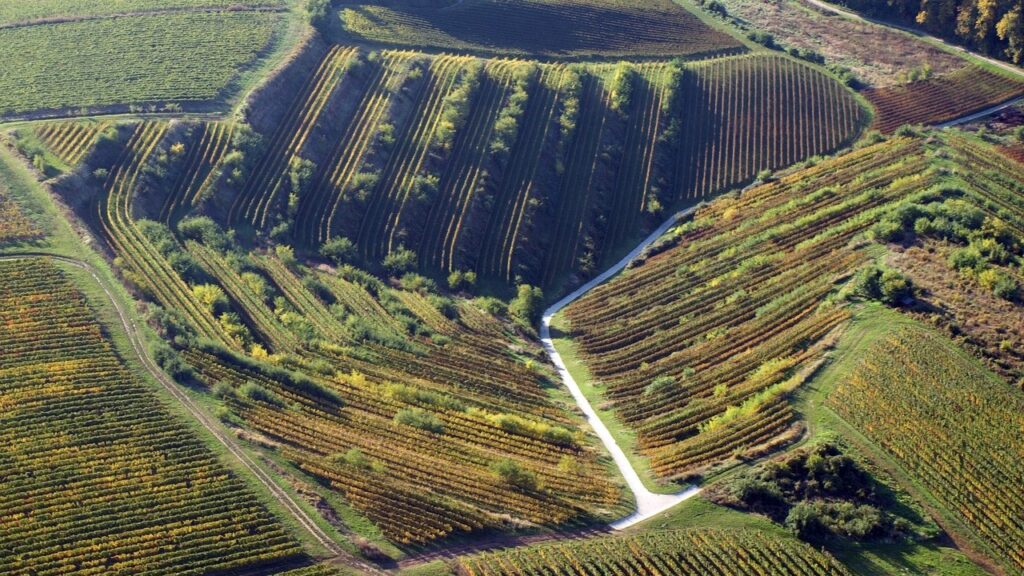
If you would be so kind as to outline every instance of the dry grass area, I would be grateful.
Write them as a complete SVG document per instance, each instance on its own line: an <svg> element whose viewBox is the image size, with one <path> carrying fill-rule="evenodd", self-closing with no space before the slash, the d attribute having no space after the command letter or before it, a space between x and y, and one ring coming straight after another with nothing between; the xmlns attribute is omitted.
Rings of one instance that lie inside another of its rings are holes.
<svg viewBox="0 0 1024 576"><path fill-rule="evenodd" d="M889 263L904 271L922 292L920 299L925 305L914 313L922 319L945 329L952 338L986 362L991 368L1012 383L1024 384L1024 308L997 297L974 281L964 277L948 266L947 261L952 248L944 243L929 242L921 246L905 248L895 247Z"/></svg>
<svg viewBox="0 0 1024 576"><path fill-rule="evenodd" d="M817 52L825 57L829 63L834 63L850 68L860 80L871 86L880 87L903 83L910 72L927 62L936 74L948 73L964 66L964 62L955 56L916 40L902 33L878 25L855 22L837 16L827 15L812 9L798 0L719 0L727 7L729 14L747 23L752 28L772 34L776 41L787 48L794 47Z"/></svg>

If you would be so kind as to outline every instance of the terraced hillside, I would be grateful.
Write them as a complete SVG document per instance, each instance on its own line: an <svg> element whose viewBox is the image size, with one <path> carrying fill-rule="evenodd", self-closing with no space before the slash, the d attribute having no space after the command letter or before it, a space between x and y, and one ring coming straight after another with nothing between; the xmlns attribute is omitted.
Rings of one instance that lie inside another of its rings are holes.
<svg viewBox="0 0 1024 576"><path fill-rule="evenodd" d="M616 250L673 205L702 198L753 179L755 175L839 147L859 133L864 115L854 98L837 83L808 66L782 56L761 54L690 63L570 65L391 52L362 56L336 47L311 73L286 118L265 133L261 156L236 190L219 196L232 199L225 219L229 226L250 226L313 252L333 238L349 238L369 268L403 248L415 252L422 269L435 273L471 271L488 278L553 286L572 271L591 275ZM326 81L324 70L339 53L355 60L339 83ZM339 115L322 113L336 101L350 103ZM307 160L309 176L290 178Z"/></svg>
<svg viewBox="0 0 1024 576"><path fill-rule="evenodd" d="M738 196L723 198L698 211L693 221L679 227L642 261L614 280L592 291L565 311L568 329L594 379L600 381L617 414L637 432L639 450L649 457L656 475L682 479L739 455L758 454L798 437L801 431L786 398L816 366L829 333L849 317L845 307L827 304L842 283L872 258L857 239L888 214L904 214L913 201L927 205L953 198L951 207L928 209L947 212L963 201L979 210L976 219L1020 233L1024 204L1008 184L1019 169L1007 160L993 163L989 171L976 171L974 161L963 155L966 141L953 138L940 153L919 139L893 139L790 174ZM932 153L950 162L929 162Z"/></svg>
<svg viewBox="0 0 1024 576"><path fill-rule="evenodd" d="M652 0L640 5L623 0L487 0L476 2L460 2L445 0L409 3L372 0L345 4L340 7L340 17L347 36L384 45L554 57L618 57L627 56L664 57L707 55L744 50L743 46L732 37L705 24L683 7L668 0Z"/></svg>
<svg viewBox="0 0 1024 576"><path fill-rule="evenodd" d="M547 396L539 349L523 340L512 326L469 302L460 303L441 297L427 279L411 277L395 288L355 268L313 269L298 264L285 246L271 253L241 251L209 218L184 218L172 228L133 216L134 195L147 178L144 167L172 145L167 122L148 122L134 126L94 205L97 225L129 283L172 314L161 327L195 371L194 378L222 402L226 422L246 429L302 471L322 482L377 525L390 540L404 544L431 542L454 534L506 528L518 522L556 526L615 516L622 512L621 494L573 417Z"/></svg>
<svg viewBox="0 0 1024 576"><path fill-rule="evenodd" d="M633 537L600 538L567 543L551 544L469 557L460 561L460 569L469 576L538 575L580 575L619 574L693 576L712 574L731 576L772 574L781 576L798 575L847 575L846 569L829 555L793 539L770 536L762 532L703 529L696 530L654 532Z"/></svg>
<svg viewBox="0 0 1024 576"><path fill-rule="evenodd" d="M124 367L85 299L60 269L42 260L0 261L0 397L4 409L0 421L0 459L6 463L0 490L0 572L13 575L75 574L137 574L150 573L207 574L230 570L267 574L270 566L301 560L302 550L232 472L160 403L151 390Z"/></svg>

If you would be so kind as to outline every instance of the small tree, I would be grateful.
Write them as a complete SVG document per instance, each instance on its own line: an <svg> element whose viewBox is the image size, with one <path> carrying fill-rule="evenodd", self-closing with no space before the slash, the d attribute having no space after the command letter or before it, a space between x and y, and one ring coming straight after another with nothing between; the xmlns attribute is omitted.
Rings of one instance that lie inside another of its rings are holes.
<svg viewBox="0 0 1024 576"><path fill-rule="evenodd" d="M310 24L318 28L323 27L327 22L330 11L331 4L330 0L306 0L305 10L309 19Z"/></svg>
<svg viewBox="0 0 1024 576"><path fill-rule="evenodd" d="M286 245L279 245L275 247L275 253L285 266L291 267L297 264L297 260L294 253L294 249L290 246Z"/></svg>
<svg viewBox="0 0 1024 576"><path fill-rule="evenodd" d="M321 255L338 265L350 264L356 259L356 253L354 245L352 241L345 237L336 237L329 240L322 245L320 251Z"/></svg>
<svg viewBox="0 0 1024 576"><path fill-rule="evenodd" d="M541 289L530 285L522 284L517 289L517 297L509 304L509 312L513 319L526 326L533 326L539 319L543 298L543 293Z"/></svg>
<svg viewBox="0 0 1024 576"><path fill-rule="evenodd" d="M491 470L498 479L512 487L525 491L535 491L537 488L537 482L536 475L532 472L521 467L516 461L509 459L503 459L492 465Z"/></svg>
<svg viewBox="0 0 1024 576"><path fill-rule="evenodd" d="M403 246L399 246L396 250L388 254L384 259L382 264L386 272L390 275L396 277L400 277L405 274L414 270L417 262L417 255L413 251L408 249Z"/></svg>

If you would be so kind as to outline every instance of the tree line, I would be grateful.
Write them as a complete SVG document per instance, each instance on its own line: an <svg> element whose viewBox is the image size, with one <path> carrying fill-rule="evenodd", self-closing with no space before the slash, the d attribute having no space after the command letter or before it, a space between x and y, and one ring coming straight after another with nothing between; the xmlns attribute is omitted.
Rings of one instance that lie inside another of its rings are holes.
<svg viewBox="0 0 1024 576"><path fill-rule="evenodd" d="M1024 58L1024 0L839 0L841 4L866 14L910 24L917 24L933 35L956 40L974 50L1018 63Z"/></svg>

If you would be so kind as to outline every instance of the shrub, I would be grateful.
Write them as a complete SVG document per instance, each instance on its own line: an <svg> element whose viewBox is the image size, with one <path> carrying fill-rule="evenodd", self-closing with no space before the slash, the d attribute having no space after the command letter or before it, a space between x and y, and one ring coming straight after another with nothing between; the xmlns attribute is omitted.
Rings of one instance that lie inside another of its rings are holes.
<svg viewBox="0 0 1024 576"><path fill-rule="evenodd" d="M225 381L220 381L213 386L211 390L212 395L216 398L223 400L230 398L235 397L235 392L232 386Z"/></svg>
<svg viewBox="0 0 1024 576"><path fill-rule="evenodd" d="M371 462L359 448L354 447L340 455L336 455L333 459L338 462L360 470L369 470L372 466Z"/></svg>
<svg viewBox="0 0 1024 576"><path fill-rule="evenodd" d="M204 245L219 251L223 252L229 247L230 241L228 237L214 221L208 217L190 217L182 220L177 226L178 231L184 238L196 241Z"/></svg>
<svg viewBox="0 0 1024 576"><path fill-rule="evenodd" d="M331 6L331 0L307 0L305 4L305 10L310 23L315 27L323 27L327 22Z"/></svg>
<svg viewBox="0 0 1024 576"><path fill-rule="evenodd" d="M791 509L784 524L801 539L809 541L821 541L825 535L831 534L861 540L881 535L885 528L884 517L878 509L870 505L861 505L850 502L837 502L814 501L810 502L800 502Z"/></svg>
<svg viewBox="0 0 1024 576"><path fill-rule="evenodd" d="M277 406L283 406L284 404L282 400L279 396L253 381L248 381L239 388L239 395L253 401L261 402Z"/></svg>
<svg viewBox="0 0 1024 576"><path fill-rule="evenodd" d="M985 259L975 247L968 247L958 249L952 252L948 258L948 263L950 267L960 272L970 271L975 272L983 270L986 266Z"/></svg>
<svg viewBox="0 0 1024 576"><path fill-rule="evenodd" d="M443 424L437 416L424 410L417 408L411 408L409 409L403 409L397 412L394 418L395 423L409 426L437 434L443 433L444 429Z"/></svg>
<svg viewBox="0 0 1024 576"><path fill-rule="evenodd" d="M228 308L228 301L227 297L220 286L208 284L202 284L193 287L192 291L197 300L209 311L215 315Z"/></svg>
<svg viewBox="0 0 1024 576"><path fill-rule="evenodd" d="M676 388L676 380L670 376L665 375L655 378L644 390L644 396L650 396L670 392Z"/></svg>
<svg viewBox="0 0 1024 576"><path fill-rule="evenodd" d="M343 237L336 237L329 240L322 245L320 249L320 254L324 257L338 265L348 264L354 262L356 258L356 251L353 243L349 238Z"/></svg>
<svg viewBox="0 0 1024 576"><path fill-rule="evenodd" d="M1017 280L1005 271L998 269L989 269L980 273L978 277L979 283L998 297L1012 302L1016 297L1018 293L1019 287Z"/></svg>
<svg viewBox="0 0 1024 576"><path fill-rule="evenodd" d="M152 345L151 353L154 360L169 376L180 382L190 379L193 375L193 370L181 357L178 352L162 341Z"/></svg>
<svg viewBox="0 0 1024 576"><path fill-rule="evenodd" d="M517 296L509 305L509 312L513 319L525 326L532 326L537 322L542 311L543 297L542 289L528 285L523 284L517 287Z"/></svg>
<svg viewBox="0 0 1024 576"><path fill-rule="evenodd" d="M504 302L497 298L493 297L482 297L476 299L474 302L484 311L493 316L505 316L508 312L508 307Z"/></svg>
<svg viewBox="0 0 1024 576"><path fill-rule="evenodd" d="M284 265L291 268L297 264L297 260L295 256L294 250L291 246L285 245L279 245L275 247L275 253Z"/></svg>
<svg viewBox="0 0 1024 576"><path fill-rule="evenodd" d="M536 476L533 472L525 469L519 465L516 461L509 459L503 459L493 464L491 468L492 471L498 479L512 487L525 491L535 491L538 487Z"/></svg>
<svg viewBox="0 0 1024 576"><path fill-rule="evenodd" d="M853 294L862 298L880 301L889 305L898 305L905 300L913 297L914 291L912 282L899 271L884 267L872 266L861 270L854 279L853 286Z"/></svg>
<svg viewBox="0 0 1024 576"><path fill-rule="evenodd" d="M631 106L636 83L638 79L638 75L633 65L627 62L620 62L615 69L611 83L609 100L611 109L624 115L629 110Z"/></svg>
<svg viewBox="0 0 1024 576"><path fill-rule="evenodd" d="M447 281L449 289L453 291L458 291L463 290L470 291L475 288L477 280L477 274L472 271L463 272L463 271L456 270L449 274Z"/></svg>
<svg viewBox="0 0 1024 576"><path fill-rule="evenodd" d="M416 253L400 245L396 250L388 254L384 259L382 264L386 273L394 277L400 277L409 272L414 271L418 259Z"/></svg>

